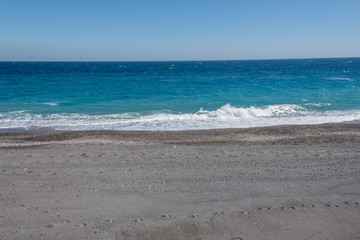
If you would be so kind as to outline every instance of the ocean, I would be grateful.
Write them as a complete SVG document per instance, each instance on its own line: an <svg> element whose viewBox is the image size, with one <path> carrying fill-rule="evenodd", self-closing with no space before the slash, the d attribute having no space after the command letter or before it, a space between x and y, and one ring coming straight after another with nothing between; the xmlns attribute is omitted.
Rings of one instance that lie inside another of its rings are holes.
<svg viewBox="0 0 360 240"><path fill-rule="evenodd" d="M93 130L137 130L156 131L258 127L260 126L314 124L348 122L360 122L360 58L338 58L334 59L259 60L239 61L190 61L168 62L0 62L0 131Z"/></svg>

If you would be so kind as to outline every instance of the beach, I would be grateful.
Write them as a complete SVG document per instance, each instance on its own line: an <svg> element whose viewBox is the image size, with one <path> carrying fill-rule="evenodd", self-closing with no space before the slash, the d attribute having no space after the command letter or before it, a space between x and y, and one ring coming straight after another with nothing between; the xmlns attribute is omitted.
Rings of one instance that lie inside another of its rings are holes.
<svg viewBox="0 0 360 240"><path fill-rule="evenodd" d="M330 124L317 125L282 126L239 129L157 132L125 131L72 131L0 133L0 239L360 239L360 124Z"/></svg>

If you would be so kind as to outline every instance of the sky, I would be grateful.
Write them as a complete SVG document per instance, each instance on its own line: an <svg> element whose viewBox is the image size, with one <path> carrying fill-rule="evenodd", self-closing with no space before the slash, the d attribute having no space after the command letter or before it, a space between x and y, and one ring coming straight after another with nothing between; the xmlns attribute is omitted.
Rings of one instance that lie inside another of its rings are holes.
<svg viewBox="0 0 360 240"><path fill-rule="evenodd" d="M340 57L360 57L360 0L100 0L0 0L0 61L160 61L183 60L231 60L254 59L313 58Z"/></svg>

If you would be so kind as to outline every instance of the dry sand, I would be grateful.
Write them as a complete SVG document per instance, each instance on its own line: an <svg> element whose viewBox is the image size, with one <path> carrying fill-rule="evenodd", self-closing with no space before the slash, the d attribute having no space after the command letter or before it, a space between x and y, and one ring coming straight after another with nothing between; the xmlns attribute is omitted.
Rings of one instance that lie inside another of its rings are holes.
<svg viewBox="0 0 360 240"><path fill-rule="evenodd" d="M132 132L110 131L21 133L0 134L0 239L235 239L360 239L360 125L286 126L244 129L168 132Z"/></svg>

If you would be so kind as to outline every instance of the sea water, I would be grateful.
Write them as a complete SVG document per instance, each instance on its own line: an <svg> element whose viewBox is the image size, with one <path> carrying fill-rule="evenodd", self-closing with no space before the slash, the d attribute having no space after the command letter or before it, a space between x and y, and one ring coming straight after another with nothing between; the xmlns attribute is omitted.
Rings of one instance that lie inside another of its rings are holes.
<svg viewBox="0 0 360 240"><path fill-rule="evenodd" d="M192 61L170 62L0 62L0 131L53 129L54 130L147 130L152 131L233 128L239 128L291 124L313 124L347 122L351 121L356 122L360 120L360 58L340 58L332 59L261 60L245 61Z"/></svg>

